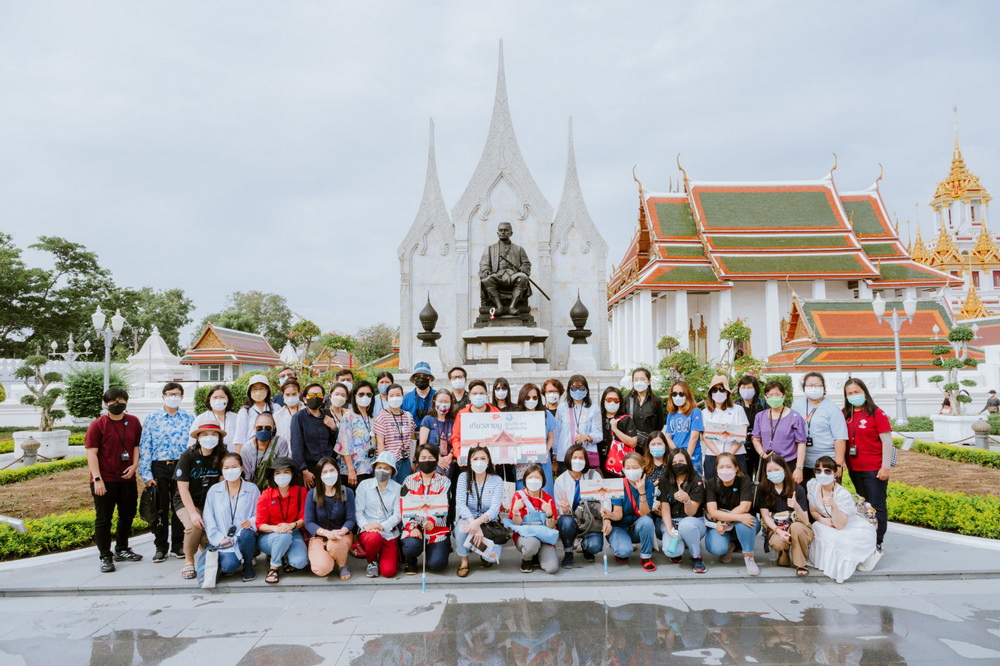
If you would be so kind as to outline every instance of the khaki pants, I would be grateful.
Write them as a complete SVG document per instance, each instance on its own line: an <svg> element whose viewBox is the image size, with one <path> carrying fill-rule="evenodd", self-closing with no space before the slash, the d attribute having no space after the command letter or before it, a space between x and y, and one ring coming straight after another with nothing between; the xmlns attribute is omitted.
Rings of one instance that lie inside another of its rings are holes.
<svg viewBox="0 0 1000 666"><path fill-rule="evenodd" d="M182 523L184 530L184 538L183 549L185 560L188 564L193 564L195 560L195 556L199 548L205 540L205 537L203 529L195 527L192 521L188 510L184 507L177 508L175 504L175 514Z"/></svg>
<svg viewBox="0 0 1000 666"><path fill-rule="evenodd" d="M310 539L308 549L308 557L312 572L318 576L324 577L328 575L337 567L346 566L348 552L353 539L352 534L348 534L337 540L314 537Z"/></svg>
<svg viewBox="0 0 1000 666"><path fill-rule="evenodd" d="M805 567L806 565L808 547L812 541L814 536L812 528L808 525L798 522L793 522L789 527L790 541L784 541L778 533L772 533L769 540L770 547L778 554L777 565L782 566L789 566L789 556L794 567Z"/></svg>

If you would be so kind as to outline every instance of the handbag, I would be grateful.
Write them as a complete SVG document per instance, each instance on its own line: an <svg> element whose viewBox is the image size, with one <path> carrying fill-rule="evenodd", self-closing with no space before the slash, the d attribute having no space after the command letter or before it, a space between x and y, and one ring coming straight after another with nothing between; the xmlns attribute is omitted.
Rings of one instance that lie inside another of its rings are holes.
<svg viewBox="0 0 1000 666"><path fill-rule="evenodd" d="M146 487L142 493L139 504L139 514L142 520L149 525L151 529L155 529L160 526L160 517L158 509L159 503L159 493L158 486L154 484Z"/></svg>
<svg viewBox="0 0 1000 666"><path fill-rule="evenodd" d="M209 589L215 587L219 573L219 555L215 546L208 545L198 554L196 564L197 577L199 585L202 589Z"/></svg>
<svg viewBox="0 0 1000 666"><path fill-rule="evenodd" d="M877 512L865 498L858 495L854 495L856 514L865 519L872 525L877 527Z"/></svg>
<svg viewBox="0 0 1000 666"><path fill-rule="evenodd" d="M623 461L627 454L635 451L635 448L627 447L624 443L613 437L612 442L608 450L605 467L608 472L617 476L621 476L623 472ZM620 423L622 419L626 418L626 414L617 418L617 422Z"/></svg>
<svg viewBox="0 0 1000 666"><path fill-rule="evenodd" d="M511 531L497 518L481 525L481 529L483 536L494 542L495 544L502 545L508 542L511 536Z"/></svg>
<svg viewBox="0 0 1000 666"><path fill-rule="evenodd" d="M577 524L578 530L578 534L582 535L590 533L603 532L603 518L600 512L601 508L600 502L590 500L580 502L574 511L573 516Z"/></svg>

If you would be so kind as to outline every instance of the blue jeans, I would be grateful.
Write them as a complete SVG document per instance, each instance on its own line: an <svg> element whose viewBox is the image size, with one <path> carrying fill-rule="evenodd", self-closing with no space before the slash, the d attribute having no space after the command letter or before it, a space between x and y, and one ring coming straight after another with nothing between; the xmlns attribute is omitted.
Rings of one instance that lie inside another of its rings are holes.
<svg viewBox="0 0 1000 666"><path fill-rule="evenodd" d="M708 528L705 538L705 548L712 555L721 556L728 553L729 545L734 538L738 541L743 553L753 555L755 548L756 537L760 530L760 521L754 518L754 527L748 527L740 522L736 522L732 531L721 534L714 528Z"/></svg>
<svg viewBox="0 0 1000 666"><path fill-rule="evenodd" d="M243 529L235 541L238 552L219 552L219 566L222 574L231 574L237 572L242 565L244 571L251 571L253 567L253 560L257 545L257 534L253 530Z"/></svg>
<svg viewBox="0 0 1000 666"><path fill-rule="evenodd" d="M289 565L297 569L304 569L308 564L308 550L300 530L296 529L289 533L267 533L261 534L258 540L258 545L261 551L270 556L270 567L275 568L281 567L283 558L287 556Z"/></svg>
<svg viewBox="0 0 1000 666"><path fill-rule="evenodd" d="M397 461L396 466L397 471L393 479L402 485L407 477L411 475L412 471L412 461L409 459Z"/></svg>
<svg viewBox="0 0 1000 666"><path fill-rule="evenodd" d="M554 482L551 461L549 461L538 465L543 469L545 476L545 483L543 486L543 490L551 496L554 496ZM524 484L523 479L516 479L515 484L516 490L520 490L524 488Z"/></svg>
<svg viewBox="0 0 1000 666"><path fill-rule="evenodd" d="M708 455L704 457L704 477L705 481L713 480L716 476L716 456ZM739 469L747 474L746 455L742 453L735 455Z"/></svg>
<svg viewBox="0 0 1000 666"><path fill-rule="evenodd" d="M881 545L887 529L887 506L886 502L888 481L882 481L877 478L878 471L854 471L848 470L849 476L856 490L857 494L865 498L875 510L877 515L877 544Z"/></svg>
<svg viewBox="0 0 1000 666"><path fill-rule="evenodd" d="M633 543L640 543L640 558L645 559L651 558L653 552L655 528L652 518L648 515L639 518L628 527L620 526L613 526L611 532L608 537L608 541L616 557L621 558L628 558L632 551Z"/></svg>
<svg viewBox="0 0 1000 666"><path fill-rule="evenodd" d="M579 529L575 519L571 516L567 515L563 515L558 518L557 523L557 529L564 548L565 552L572 553L575 539L578 535ZM603 550L604 542L602 533L589 533L583 536L581 544L582 549L586 554L595 555Z"/></svg>
<svg viewBox="0 0 1000 666"><path fill-rule="evenodd" d="M701 558L701 541L706 535L707 527L704 522L704 518L687 516L679 520L679 522L677 530L680 534L682 544L676 556L682 555L685 545L690 552L692 558ZM668 537L664 536L664 540L668 540ZM674 556L669 553L668 556Z"/></svg>
<svg viewBox="0 0 1000 666"><path fill-rule="evenodd" d="M449 556L451 549L449 540L445 539L437 542L426 544L426 566L427 570L435 572L444 570L447 566ZM416 537L407 537L402 539L402 547L403 555L407 564L415 566L418 558L424 549L424 540Z"/></svg>

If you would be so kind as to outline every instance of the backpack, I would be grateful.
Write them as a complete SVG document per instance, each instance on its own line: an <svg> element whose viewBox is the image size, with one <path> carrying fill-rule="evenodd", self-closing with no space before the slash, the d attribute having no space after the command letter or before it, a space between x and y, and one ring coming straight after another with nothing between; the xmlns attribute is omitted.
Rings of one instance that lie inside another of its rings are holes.
<svg viewBox="0 0 1000 666"><path fill-rule="evenodd" d="M600 502L594 501L581 501L574 511L574 515L578 528L578 534L598 533L603 531L603 518L601 515L601 506Z"/></svg>

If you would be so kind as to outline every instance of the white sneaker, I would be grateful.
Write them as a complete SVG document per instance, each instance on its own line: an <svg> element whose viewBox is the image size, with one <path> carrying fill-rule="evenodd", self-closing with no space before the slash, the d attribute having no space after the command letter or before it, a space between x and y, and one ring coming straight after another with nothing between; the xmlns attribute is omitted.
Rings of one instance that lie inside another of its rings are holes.
<svg viewBox="0 0 1000 666"><path fill-rule="evenodd" d="M377 562L373 562L367 565L366 574L367 578L374 578L379 577L379 568Z"/></svg>
<svg viewBox="0 0 1000 666"><path fill-rule="evenodd" d="M744 558L747 572L750 576L756 576L760 574L760 570L752 555Z"/></svg>
<svg viewBox="0 0 1000 666"><path fill-rule="evenodd" d="M870 556L856 566L858 571L867 572L873 570L884 554L876 548Z"/></svg>

